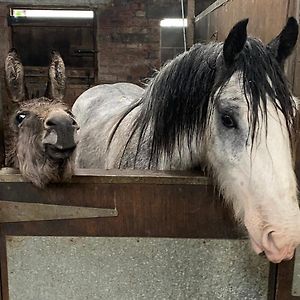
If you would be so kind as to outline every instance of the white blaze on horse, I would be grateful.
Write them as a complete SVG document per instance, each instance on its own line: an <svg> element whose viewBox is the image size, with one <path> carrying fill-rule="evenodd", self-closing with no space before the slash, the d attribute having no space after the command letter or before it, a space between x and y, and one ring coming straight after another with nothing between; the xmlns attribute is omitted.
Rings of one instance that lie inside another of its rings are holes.
<svg viewBox="0 0 300 300"><path fill-rule="evenodd" d="M79 97L73 107L73 112L81 128L80 139L76 161L77 167L88 168L192 169L199 166L204 167L215 180L227 202L233 206L236 218L246 225L254 251L258 253L264 252L270 261L277 262L292 258L295 249L300 242L300 213L297 198L297 187L292 156L296 123L296 103L289 90L283 69L284 62L291 53L296 43L298 34L298 24L294 18L290 18L281 33L266 46L259 40L247 36L247 20L240 21L233 27L224 43L197 44L188 51L180 55L163 67L144 90L132 84L123 83L93 87Z"/></svg>
<svg viewBox="0 0 300 300"><path fill-rule="evenodd" d="M72 114L65 103L62 102L64 96L65 86L65 68L64 63L58 52L52 52L48 75L48 80L45 97L30 99L25 82L24 69L21 61L15 49L12 49L8 54L5 63L6 86L11 100L18 106L10 118L10 130L8 133L9 140L6 158L6 165L10 167L19 168L22 175L38 187L43 187L50 182L57 182L71 178L73 172L75 156L74 152L77 142L76 138L78 126Z"/></svg>

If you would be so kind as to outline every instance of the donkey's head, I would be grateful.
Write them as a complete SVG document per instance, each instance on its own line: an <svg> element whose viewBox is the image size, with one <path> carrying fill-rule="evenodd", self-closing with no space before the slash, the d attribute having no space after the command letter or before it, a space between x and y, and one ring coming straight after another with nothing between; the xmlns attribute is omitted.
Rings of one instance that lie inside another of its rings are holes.
<svg viewBox="0 0 300 300"><path fill-rule="evenodd" d="M13 48L8 54L5 63L6 80L8 92L12 101L17 103L18 107L10 119L10 127L11 131L8 151L7 156L7 164L20 169L21 174L36 185L42 187L51 182L57 182L71 177L73 171L74 159L74 152L77 143L76 138L78 126L71 112L62 101L65 89L65 69L63 61L59 53L53 51L49 71L49 78L45 97L33 99L29 99L24 77L24 70L20 59L17 53Z"/></svg>
<svg viewBox="0 0 300 300"><path fill-rule="evenodd" d="M264 252L270 261L277 262L292 258L295 249L300 242L300 214L297 197L297 186L293 167L292 148L296 122L296 103L290 92L284 75L283 68L284 61L291 53L297 41L298 25L295 19L290 18L284 29L269 45L265 46L259 40L247 37L247 20L241 21L234 26L224 43L217 60L217 79L210 119L211 129L207 141L208 162L217 178L226 199L232 202L236 214L246 226L254 249L257 253Z"/></svg>

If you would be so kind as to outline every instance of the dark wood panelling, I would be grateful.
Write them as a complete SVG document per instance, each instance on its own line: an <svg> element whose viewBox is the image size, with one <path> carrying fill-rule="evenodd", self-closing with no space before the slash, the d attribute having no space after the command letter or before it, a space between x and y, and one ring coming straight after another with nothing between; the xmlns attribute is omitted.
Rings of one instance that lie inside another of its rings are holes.
<svg viewBox="0 0 300 300"><path fill-rule="evenodd" d="M277 282L276 289L276 295L275 299L278 300L295 300L300 299L300 297L295 297L291 295L294 266L294 260L290 261L288 261L280 263L278 266Z"/></svg>
<svg viewBox="0 0 300 300"><path fill-rule="evenodd" d="M48 66L49 62L49 55L52 49L60 52L65 63L66 67L93 68L94 66L94 55L95 51L94 42L94 33L93 28L87 27L51 27L50 25L47 27L12 27L13 45L18 51L24 66ZM29 48L28 45L32 45Z"/></svg>
<svg viewBox="0 0 300 300"><path fill-rule="evenodd" d="M126 172L124 175L90 176L75 177L71 183L51 185L45 190L40 190L25 182L12 182L8 181L0 183L0 199L10 201L55 204L74 206L83 206L105 208L117 208L119 217L72 220L26 222L2 224L2 232L6 235L52 235L65 236L69 235L100 236L182 237L199 238L240 238L246 236L242 229L233 220L231 210L226 208L214 193L213 188L210 184L191 184L183 179L189 177L168 176L160 178L155 176L145 177L138 183L140 176L132 176L126 177ZM178 184L172 184L167 181L173 179ZM14 181L19 177L12 177Z"/></svg>

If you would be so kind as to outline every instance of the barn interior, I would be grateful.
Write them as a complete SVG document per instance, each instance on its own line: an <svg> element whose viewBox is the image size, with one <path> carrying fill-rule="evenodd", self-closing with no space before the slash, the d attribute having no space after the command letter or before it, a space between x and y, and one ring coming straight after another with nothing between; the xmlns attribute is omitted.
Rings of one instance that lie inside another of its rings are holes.
<svg viewBox="0 0 300 300"><path fill-rule="evenodd" d="M135 220L128 221L133 214L128 208L124 210L128 215L119 227L108 228L110 223L91 221L79 217L73 222L69 220L44 220L10 221L1 224L0 251L1 285L1 299L181 299L300 299L300 253L298 259L278 265L268 263L264 257L257 256L250 248L245 232L238 227L222 204L216 202L212 189L205 185L201 187L204 197L211 200L204 205L208 212L190 214L190 218L203 218L204 221L191 221L194 227L188 226L178 207L170 201L177 191L169 191L168 183L166 188L153 192L149 198L159 198L157 211L165 195L158 196L158 192L166 193L169 205L161 209L162 218L169 229L161 231L155 219L149 222L150 229L140 220L140 227L135 227ZM144 87L148 81L162 65L198 42L223 41L234 24L245 17L249 18L249 34L260 38L265 44L280 32L289 16L295 16L299 20L299 1L293 0L198 0L72 0L0 0L0 165L5 168L5 145L8 116L15 106L10 102L5 86L4 61L11 47L17 49L25 69L26 84L31 98L44 96L48 75L49 56L52 50L60 51L66 67L67 87L64 100L71 107L79 95L91 87L101 84L128 82ZM46 193L41 194L30 186L19 187L20 182L9 185L0 184L0 196L17 202L50 203ZM285 70L294 96L300 96L300 79L299 40L296 49L287 62ZM105 186L110 182L99 183L98 189L92 182L79 181L84 191L75 190L70 197L82 197L75 206L83 205L86 198L95 205L99 199L96 193L101 187L107 193L112 191ZM148 196L135 187L130 191L123 192L129 197ZM198 199L191 184L185 191L190 194L192 206ZM144 208L137 207L140 219L148 215ZM58 203L68 206L70 200L59 197ZM20 193L30 193L26 200L20 200ZM216 212L217 216L209 226L209 218ZM175 26L165 23L174 19L178 20ZM62 194L67 193L68 187L63 187ZM15 188L16 192L10 196L9 191ZM105 208L114 209L111 203ZM57 192L48 190L57 196Z"/></svg>

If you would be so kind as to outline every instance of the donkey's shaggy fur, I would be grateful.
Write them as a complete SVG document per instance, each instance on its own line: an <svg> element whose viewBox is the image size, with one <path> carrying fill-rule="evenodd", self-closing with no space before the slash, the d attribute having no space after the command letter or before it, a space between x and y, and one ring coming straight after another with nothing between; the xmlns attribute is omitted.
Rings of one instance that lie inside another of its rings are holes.
<svg viewBox="0 0 300 300"><path fill-rule="evenodd" d="M22 64L15 50L13 48L8 55L6 62L6 74L7 86L10 94L13 101L18 103L19 107L13 114L10 119L10 128L8 146L6 157L6 164L11 167L19 168L22 175L33 183L39 187L43 187L50 182L57 182L68 179L72 176L74 165L74 154L75 144L74 135L77 129L77 125L72 115L65 104L60 100L63 98L65 82L64 64L59 54L54 52L52 55L52 60L49 70L49 81L47 87L47 95L49 98L44 97L28 100L28 94L24 79L24 73Z"/></svg>

